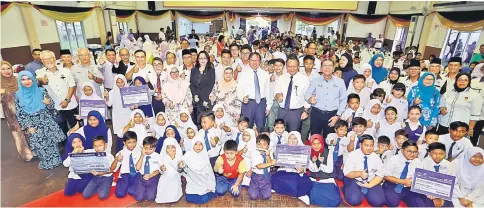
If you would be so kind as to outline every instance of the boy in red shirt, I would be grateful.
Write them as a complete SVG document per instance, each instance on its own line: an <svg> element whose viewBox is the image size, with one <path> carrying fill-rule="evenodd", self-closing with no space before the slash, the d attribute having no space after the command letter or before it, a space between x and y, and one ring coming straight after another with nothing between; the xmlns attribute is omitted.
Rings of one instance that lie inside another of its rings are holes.
<svg viewBox="0 0 484 208"><path fill-rule="evenodd" d="M229 191L235 197L239 196L241 191L241 186L242 180L246 171L246 163L244 159L241 155L237 154L237 143L232 140L227 140L224 145L224 154L220 155L217 159L214 166L214 171L219 174L216 174L216 191L215 191L218 196L222 196Z"/></svg>

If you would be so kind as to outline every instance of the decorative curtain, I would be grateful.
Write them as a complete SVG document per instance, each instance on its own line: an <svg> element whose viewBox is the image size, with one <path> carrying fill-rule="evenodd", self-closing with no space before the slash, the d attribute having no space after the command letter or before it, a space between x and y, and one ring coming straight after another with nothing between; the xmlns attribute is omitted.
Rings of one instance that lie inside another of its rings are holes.
<svg viewBox="0 0 484 208"><path fill-rule="evenodd" d="M265 13L261 14L243 13L235 13L242 19L251 20L256 18L259 17L263 18L264 20L272 22L272 21L276 21L285 15L286 14L269 14Z"/></svg>
<svg viewBox="0 0 484 208"><path fill-rule="evenodd" d="M11 2L1 2L1 15L5 14L8 10L12 8L15 5Z"/></svg>
<svg viewBox="0 0 484 208"><path fill-rule="evenodd" d="M422 15L420 14L415 14L403 15L389 14L388 17L391 21L392 23L395 27L408 28L410 24L411 20L411 17L414 15Z"/></svg>
<svg viewBox="0 0 484 208"><path fill-rule="evenodd" d="M134 10L115 10L116 16L116 21L119 22L129 22L135 15L136 11Z"/></svg>
<svg viewBox="0 0 484 208"><path fill-rule="evenodd" d="M171 15L171 14L170 10L151 11L149 11L137 10L137 13L142 16L148 19L156 20L160 19L165 18Z"/></svg>
<svg viewBox="0 0 484 208"><path fill-rule="evenodd" d="M214 12L196 11L176 11L176 15L178 18L178 14L179 15L193 22L205 22L214 20L219 18L223 18L224 12Z"/></svg>
<svg viewBox="0 0 484 208"><path fill-rule="evenodd" d="M374 24L378 22L387 18L387 15L365 15L353 14L349 14L349 17L358 22L358 23L365 24Z"/></svg>
<svg viewBox="0 0 484 208"><path fill-rule="evenodd" d="M33 5L35 9L36 9L47 16L53 18L53 19L65 22L80 22L84 20L89 17L92 13L92 12L95 7L86 8L76 7L61 7L53 6L37 5Z"/></svg>
<svg viewBox="0 0 484 208"><path fill-rule="evenodd" d="M469 32L479 30L484 27L484 10L474 11L452 12L437 12L437 16L442 24L446 27L451 29L465 32Z"/></svg>
<svg viewBox="0 0 484 208"><path fill-rule="evenodd" d="M316 14L301 12L296 12L295 14L295 18L300 21L306 24L321 26L327 25L335 21L339 18L340 18L342 14L340 13L316 13Z"/></svg>

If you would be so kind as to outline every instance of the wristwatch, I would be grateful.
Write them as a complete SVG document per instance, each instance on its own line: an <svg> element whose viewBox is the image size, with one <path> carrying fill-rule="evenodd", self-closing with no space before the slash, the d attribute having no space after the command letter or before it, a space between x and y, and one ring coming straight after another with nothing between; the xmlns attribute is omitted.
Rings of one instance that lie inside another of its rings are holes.
<svg viewBox="0 0 484 208"><path fill-rule="evenodd" d="M65 101L69 103L70 103L70 99L67 99L66 97Z"/></svg>

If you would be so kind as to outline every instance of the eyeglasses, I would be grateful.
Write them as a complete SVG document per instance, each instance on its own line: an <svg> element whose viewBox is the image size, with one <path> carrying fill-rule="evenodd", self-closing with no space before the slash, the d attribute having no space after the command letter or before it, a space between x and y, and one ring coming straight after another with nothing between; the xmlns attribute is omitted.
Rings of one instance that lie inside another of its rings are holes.
<svg viewBox="0 0 484 208"><path fill-rule="evenodd" d="M414 155L418 154L418 151L414 151L406 150L404 151L408 154L414 154Z"/></svg>
<svg viewBox="0 0 484 208"><path fill-rule="evenodd" d="M464 82L469 82L469 80L467 79L458 79L457 82L466 83Z"/></svg>
<svg viewBox="0 0 484 208"><path fill-rule="evenodd" d="M207 60L207 58L199 58L199 60Z"/></svg>

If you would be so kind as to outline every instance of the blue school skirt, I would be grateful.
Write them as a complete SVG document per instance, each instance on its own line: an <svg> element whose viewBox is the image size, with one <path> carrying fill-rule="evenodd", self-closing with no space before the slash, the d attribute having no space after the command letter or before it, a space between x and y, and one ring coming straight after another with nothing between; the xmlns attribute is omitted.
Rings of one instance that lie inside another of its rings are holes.
<svg viewBox="0 0 484 208"><path fill-rule="evenodd" d="M294 197L298 197L308 195L312 187L312 182L307 174L303 174L301 177L298 173L293 172L279 171L272 175L272 189L277 193Z"/></svg>

